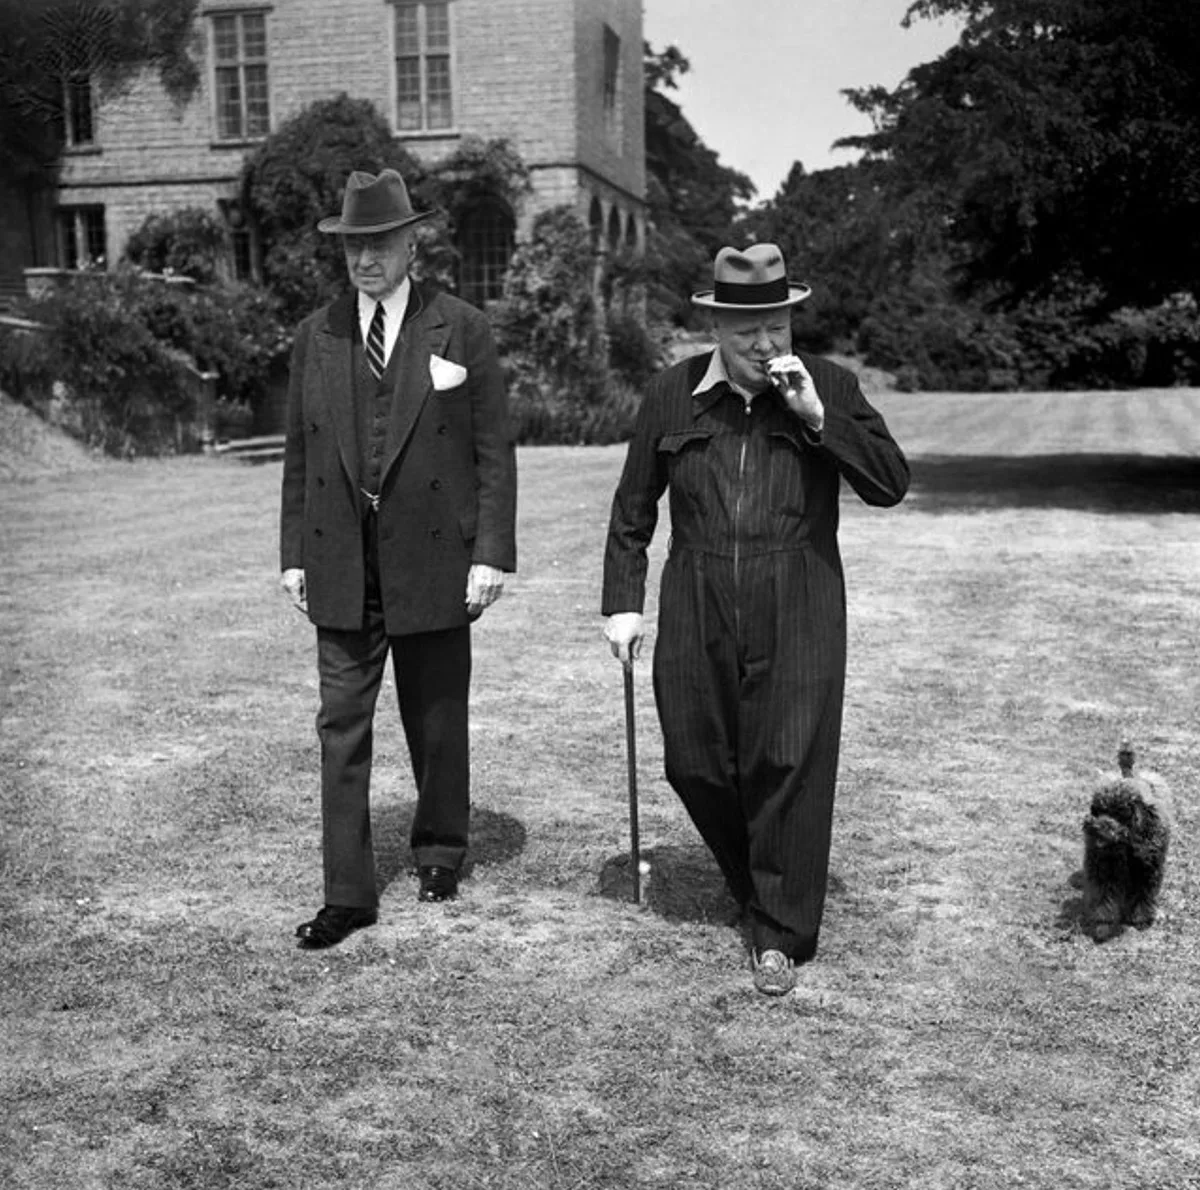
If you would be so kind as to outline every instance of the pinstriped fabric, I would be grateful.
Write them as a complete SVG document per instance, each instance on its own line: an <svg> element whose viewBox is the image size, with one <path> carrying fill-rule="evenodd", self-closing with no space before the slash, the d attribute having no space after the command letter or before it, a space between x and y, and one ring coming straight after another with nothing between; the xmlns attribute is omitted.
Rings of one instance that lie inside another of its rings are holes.
<svg viewBox="0 0 1200 1190"><path fill-rule="evenodd" d="M386 367L385 344L385 309L382 302L377 302L369 328L365 346L368 362L376 379L382 378Z"/></svg>
<svg viewBox="0 0 1200 1190"><path fill-rule="evenodd" d="M614 500L605 560L603 612L640 610L644 596L645 550L656 526L658 498L669 491L673 537L662 580L653 676L668 778L716 858L732 890L750 909L758 945L777 947L802 960L816 949L825 896L844 691L846 625L843 576L836 538L840 476L870 503L891 504L903 498L909 473L902 454L848 372L804 356L827 409L825 434L815 442L774 392L762 393L749 408L727 385L693 399L690 392L707 366L706 356L664 372L646 396Z"/></svg>

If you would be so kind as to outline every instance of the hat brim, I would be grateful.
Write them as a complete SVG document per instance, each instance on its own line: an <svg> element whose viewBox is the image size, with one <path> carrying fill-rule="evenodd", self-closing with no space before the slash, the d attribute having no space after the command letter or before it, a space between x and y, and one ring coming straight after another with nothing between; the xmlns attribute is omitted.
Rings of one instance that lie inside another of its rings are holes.
<svg viewBox="0 0 1200 1190"><path fill-rule="evenodd" d="M369 225L356 225L344 223L340 215L328 217L320 220L317 226L318 231L328 234L363 235L376 234L412 225L431 218L440 213L434 209L402 218Z"/></svg>
<svg viewBox="0 0 1200 1190"><path fill-rule="evenodd" d="M691 300L694 305L712 309L742 311L762 311L786 308L806 300L811 294L812 290L808 285L788 283L789 294L785 300L760 304L734 303L722 302L715 299L713 290L700 291L692 295Z"/></svg>

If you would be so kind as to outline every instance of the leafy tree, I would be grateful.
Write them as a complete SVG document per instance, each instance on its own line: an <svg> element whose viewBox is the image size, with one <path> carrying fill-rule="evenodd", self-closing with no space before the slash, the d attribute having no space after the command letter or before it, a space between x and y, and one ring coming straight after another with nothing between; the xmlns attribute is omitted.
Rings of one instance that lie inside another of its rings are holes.
<svg viewBox="0 0 1200 1190"><path fill-rule="evenodd" d="M18 184L35 185L52 177L63 147L66 103L71 79L87 78L98 84L102 98L119 94L144 67L156 70L171 99L180 104L192 96L199 84L199 70L194 57L193 23L198 0L0 0L0 175Z"/></svg>
<svg viewBox="0 0 1200 1190"><path fill-rule="evenodd" d="M823 351L847 345L880 293L894 283L903 283L914 248L911 240L923 233L905 217L905 204L895 202L889 188L889 166L880 162L867 162L808 173L797 161L773 199L747 217L744 227L758 240L775 242L781 247L793 277L811 283L814 295L798 313L795 326L797 343L811 350Z"/></svg>
<svg viewBox="0 0 1200 1190"><path fill-rule="evenodd" d="M376 173L391 167L403 176L415 209L437 209L443 217L417 225L413 275L452 288L456 285L458 255L454 247L455 226L474 201L485 195L500 197L514 208L531 189L528 168L507 141L464 137L453 153L429 167L397 142L384 116L369 102L343 94L307 105L264 141L244 165L242 183L245 204L262 240L264 282L280 298L286 318L296 321L343 290L346 282L345 263L338 238L317 232L318 220L340 209L347 177L355 169Z"/></svg>
<svg viewBox="0 0 1200 1190"><path fill-rule="evenodd" d="M647 263L652 297L674 317L686 318L688 294L706 279L713 255L734 239L740 204L750 201L756 190L747 176L720 164L718 155L706 146L667 91L677 89L676 78L691 67L677 47L671 46L657 54L647 42L644 47L647 202L651 225L647 246Z"/></svg>
<svg viewBox="0 0 1200 1190"><path fill-rule="evenodd" d="M957 253L957 274L971 291L1011 303L1051 294L1066 281L1095 284L1103 308L1154 304L1179 291L1200 292L1200 95L1195 64L1200 58L1200 26L1191 0L916 0L905 20L951 15L967 21L961 40L938 60L915 68L896 91L873 88L851 93L853 103L874 118L875 133L841 142L892 161L899 192L925 195L940 212Z"/></svg>
<svg viewBox="0 0 1200 1190"><path fill-rule="evenodd" d="M405 179L415 206L422 206L425 171L421 163L395 140L386 120L369 101L353 99L344 93L331 99L314 102L288 119L252 153L243 167L242 186L247 211L258 230L263 246L263 280L281 301L285 317L297 321L340 292L345 286L345 263L338 238L317 232L317 222L340 208L347 175L357 169L376 173L388 167L398 170Z"/></svg>

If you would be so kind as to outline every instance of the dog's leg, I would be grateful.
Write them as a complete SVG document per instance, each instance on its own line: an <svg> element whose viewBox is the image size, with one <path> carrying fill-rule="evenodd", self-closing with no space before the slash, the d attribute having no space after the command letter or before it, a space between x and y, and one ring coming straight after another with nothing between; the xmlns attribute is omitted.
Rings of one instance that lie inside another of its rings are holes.
<svg viewBox="0 0 1200 1190"><path fill-rule="evenodd" d="M1169 828L1154 809L1149 808L1142 835L1133 842L1130 849L1129 870L1130 905L1127 919L1135 928L1144 929L1152 925L1156 917L1158 897L1163 880L1170 838Z"/></svg>
<svg viewBox="0 0 1200 1190"><path fill-rule="evenodd" d="M1127 862L1123 854L1124 848L1107 842L1099 842L1090 831L1086 839L1084 863L1084 884L1083 927L1096 942L1104 942L1117 935L1122 929L1124 893L1127 882Z"/></svg>

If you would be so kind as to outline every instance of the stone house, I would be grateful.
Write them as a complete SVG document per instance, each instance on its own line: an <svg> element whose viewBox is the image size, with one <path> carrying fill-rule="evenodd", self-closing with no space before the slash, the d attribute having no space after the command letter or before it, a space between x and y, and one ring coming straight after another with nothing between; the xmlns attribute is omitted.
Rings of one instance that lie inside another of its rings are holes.
<svg viewBox="0 0 1200 1190"><path fill-rule="evenodd" d="M253 278L257 245L238 208L238 179L245 155L279 123L311 102L343 93L375 103L408 150L430 162L451 153L464 135L508 139L532 172L533 195L516 211L501 200L482 199L461 218L455 232L463 259L460 291L476 302L497 296L512 249L540 210L566 203L575 207L602 247L639 247L646 234L641 0L198 0L194 34L200 87L183 106L173 103L152 71L145 72L118 97L101 101L89 80L74 80L65 107L67 149L42 234L28 237L19 252L0 241L0 270L10 277L28 264L72 269L119 259L130 235L149 214L196 206L222 213L230 230L229 274Z"/></svg>

